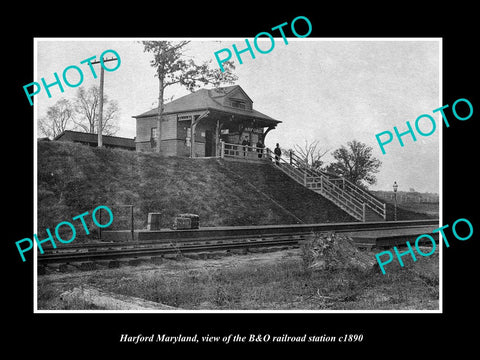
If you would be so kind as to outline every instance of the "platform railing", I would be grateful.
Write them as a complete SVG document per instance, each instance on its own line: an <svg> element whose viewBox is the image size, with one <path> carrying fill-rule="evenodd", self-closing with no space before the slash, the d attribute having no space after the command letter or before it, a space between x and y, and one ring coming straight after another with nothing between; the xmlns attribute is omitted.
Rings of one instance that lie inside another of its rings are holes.
<svg viewBox="0 0 480 360"><path fill-rule="evenodd" d="M237 144L226 143L221 141L220 157L238 158L263 161L267 160L272 162L282 171L297 182L310 189L321 194L333 202L360 221L365 221L365 207L367 207L386 220L386 205L355 184L346 179L341 177L337 177L319 170L311 168L304 160L299 157L292 151L282 150L282 155L278 156L271 150L267 148Z"/></svg>
<svg viewBox="0 0 480 360"><path fill-rule="evenodd" d="M220 150L220 157L225 158L223 157L239 158L255 160L261 160L267 158L266 154L267 150L266 148L238 144L234 144L228 143L222 141L220 144L221 149Z"/></svg>

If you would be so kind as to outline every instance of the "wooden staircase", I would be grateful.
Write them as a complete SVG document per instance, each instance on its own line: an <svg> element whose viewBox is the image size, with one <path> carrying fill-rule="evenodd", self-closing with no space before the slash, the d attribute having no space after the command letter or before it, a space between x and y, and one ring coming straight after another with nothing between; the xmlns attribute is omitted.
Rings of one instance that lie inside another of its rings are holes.
<svg viewBox="0 0 480 360"><path fill-rule="evenodd" d="M276 158L272 151L267 148L265 155L268 159L272 160L272 164L300 184L317 193L325 197L346 212L358 220L363 222L382 221L386 221L386 205L361 188L344 178L309 168L305 165L304 161L297 156L292 152L287 160L282 157Z"/></svg>

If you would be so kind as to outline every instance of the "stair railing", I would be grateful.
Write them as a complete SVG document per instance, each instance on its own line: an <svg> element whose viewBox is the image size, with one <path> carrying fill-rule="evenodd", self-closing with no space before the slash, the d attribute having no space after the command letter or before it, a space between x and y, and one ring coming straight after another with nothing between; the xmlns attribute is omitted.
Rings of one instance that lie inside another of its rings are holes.
<svg viewBox="0 0 480 360"><path fill-rule="evenodd" d="M279 169L299 183L312 190L321 194L335 203L351 215L360 220L365 221L365 206L367 206L373 211L385 219L386 219L386 205L364 190L343 177L336 177L332 175L316 169L312 169L307 163L292 151L282 149L282 156L277 158L273 151L268 148L258 148L255 146L251 146L221 142L220 157L231 157L249 159L273 161Z"/></svg>
<svg viewBox="0 0 480 360"><path fill-rule="evenodd" d="M304 169L310 176L325 176L335 185L339 188L357 198L360 202L364 203L377 214L386 219L386 204L382 202L358 186L343 177L336 178L331 175L319 170L313 169L305 163L305 161L299 157L292 151L289 152L290 163L295 167Z"/></svg>
<svg viewBox="0 0 480 360"><path fill-rule="evenodd" d="M328 179L325 175L316 173L304 165L304 162L293 156L289 156L286 160L283 156L277 157L268 147L266 153L268 159L269 159L282 171L299 183L310 189L323 195L345 211L360 221L364 221L365 217L364 212L364 207L363 203L349 193L344 191Z"/></svg>

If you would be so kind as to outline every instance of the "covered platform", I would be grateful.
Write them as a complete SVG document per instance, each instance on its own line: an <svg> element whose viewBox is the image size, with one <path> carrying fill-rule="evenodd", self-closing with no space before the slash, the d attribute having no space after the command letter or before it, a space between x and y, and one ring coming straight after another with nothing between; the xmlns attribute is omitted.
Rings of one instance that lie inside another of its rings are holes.
<svg viewBox="0 0 480 360"><path fill-rule="evenodd" d="M135 143L137 151L158 151L158 141L160 141L160 153L167 156L210 157L221 157L221 142L240 145L245 142L249 146L255 146L260 142L264 143L265 136L281 122L254 109L252 100L239 85L234 85L212 89L201 89L190 94L179 98L164 105L164 109L160 119L157 108L133 117L137 122Z"/></svg>

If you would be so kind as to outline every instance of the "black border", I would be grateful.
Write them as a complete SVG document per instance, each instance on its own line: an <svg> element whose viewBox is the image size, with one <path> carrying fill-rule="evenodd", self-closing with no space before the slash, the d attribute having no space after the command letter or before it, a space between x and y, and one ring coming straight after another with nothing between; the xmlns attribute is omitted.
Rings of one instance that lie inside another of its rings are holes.
<svg viewBox="0 0 480 360"><path fill-rule="evenodd" d="M331 349L337 351L352 350L376 355L381 348L410 353L416 345L431 355L433 350L459 345L465 350L474 344L476 324L468 322L475 310L475 258L478 248L478 215L470 205L477 190L475 184L476 151L475 146L475 127L480 109L475 83L479 79L474 32L473 8L459 4L448 9L420 9L403 3L388 9L360 6L354 9L343 3L343 9L330 10L321 6L294 8L278 5L282 10L260 12L259 8L228 4L202 4L200 11L185 5L185 9L166 9L138 3L124 6L117 4L100 13L95 4L87 4L71 14L71 19L64 13L30 11L16 28L17 32L7 40L7 46L16 56L11 59L2 59L10 76L6 90L8 114L4 121L8 128L4 135L7 140L4 197L8 205L5 224L6 234L3 245L8 268L4 272L8 287L5 292L8 337L6 343L17 351L29 344L32 349L71 349L62 356L88 354L103 349L107 351L153 351L158 354L171 350L178 351L182 349L199 350L199 345L122 344L118 341L121 334L153 333L215 335L268 333L272 335L326 334L339 336L344 333L363 333L363 343L349 344L288 344L290 348L317 348L320 354ZM450 128L443 128L443 224L451 224L459 218L469 218L475 229L474 235L468 242L450 241L451 247L444 250L444 314L438 314L117 314L33 314L33 258L27 258L27 263L20 262L13 242L33 234L33 143L33 112L26 101L22 86L33 81L33 37L130 37L151 36L253 37L257 34L300 15L308 17L313 25L312 37L443 37L443 104L451 104L459 98L467 98L474 106L474 116L464 123L452 119ZM202 344L202 349L236 351L248 344ZM282 350L288 345L249 343L249 347Z"/></svg>

